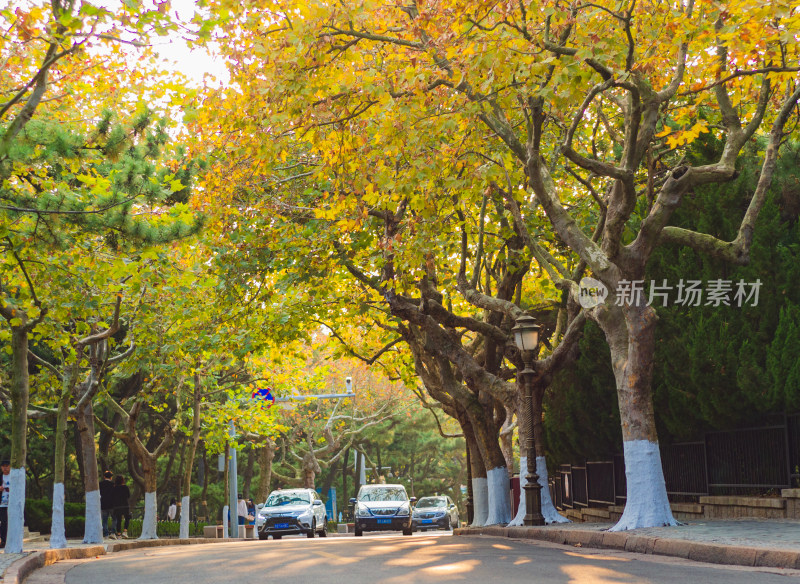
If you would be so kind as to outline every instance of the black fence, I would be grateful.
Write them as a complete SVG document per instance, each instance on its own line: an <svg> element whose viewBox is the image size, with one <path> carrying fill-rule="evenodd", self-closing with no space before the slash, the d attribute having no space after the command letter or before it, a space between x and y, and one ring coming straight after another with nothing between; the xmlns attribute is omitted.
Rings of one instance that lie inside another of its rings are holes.
<svg viewBox="0 0 800 584"><path fill-rule="evenodd" d="M662 464L667 491L672 500L692 500L705 495L763 494L784 488L800 487L800 414L779 416L772 424L759 427L706 433L700 441L663 445L661 449ZM586 461L580 464L561 465L551 481L551 490L556 506L561 509L624 504L626 496L625 468L623 454L616 454L608 461Z"/></svg>

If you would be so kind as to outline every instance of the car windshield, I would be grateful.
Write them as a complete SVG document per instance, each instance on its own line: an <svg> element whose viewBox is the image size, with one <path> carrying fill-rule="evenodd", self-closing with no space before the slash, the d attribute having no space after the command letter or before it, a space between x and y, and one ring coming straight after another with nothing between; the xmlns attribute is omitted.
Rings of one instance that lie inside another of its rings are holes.
<svg viewBox="0 0 800 584"><path fill-rule="evenodd" d="M310 498L308 493L300 492L272 492L265 503L265 507L276 507L288 505L295 505L310 504Z"/></svg>
<svg viewBox="0 0 800 584"><path fill-rule="evenodd" d="M377 487L375 488L363 488L359 491L358 500L368 502L393 501L408 501L407 495L403 487Z"/></svg>
<svg viewBox="0 0 800 584"><path fill-rule="evenodd" d="M416 508L427 508L446 507L446 501L444 497L425 497L420 499L416 505Z"/></svg>

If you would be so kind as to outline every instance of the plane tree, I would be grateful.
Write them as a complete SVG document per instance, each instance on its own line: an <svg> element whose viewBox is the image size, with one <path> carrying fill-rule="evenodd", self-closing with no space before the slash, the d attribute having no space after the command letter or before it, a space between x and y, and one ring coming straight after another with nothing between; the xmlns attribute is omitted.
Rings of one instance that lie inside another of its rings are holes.
<svg viewBox="0 0 800 584"><path fill-rule="evenodd" d="M524 253L574 303L581 299L573 268L581 266L609 292L606 300L586 311L606 336L616 382L628 481L627 506L615 530L674 523L666 496L653 411L652 379L656 314L646 293L637 291L653 251L659 245L687 246L724 261L747 263L755 225L798 100L798 10L790 1L742 2L724 6L709 3L613 2L570 4L548 0L486 7L462 2L388 4L367 0L353 4L298 3L289 10L245 2L243 10L223 0L208 5L228 7L236 17L223 21L225 54L240 85L220 108L274 138L254 146L223 130L227 156L245 154L257 162L247 167L249 193L259 187L273 194L272 205L291 204L307 230L315 217L341 227L339 257L353 276L390 306L392 314L415 326L434 318L448 303L436 287L447 280L432 251L450 250L442 232L452 215L443 202L455 201L476 218L483 191L493 187L501 195ZM669 224L672 214L694 188L733 179L742 150L755 142L762 150L760 177L732 241ZM694 139L709 131L724 144L716 160L693 165L685 154ZM271 174L270 158L288 162L295 175L315 176L317 184L289 201L288 174ZM457 351L448 356L473 389L489 374ZM514 394L501 374L480 388L491 395ZM505 350L506 343L491 321L465 327L486 329L486 338ZM371 238L379 250L367 266L357 263ZM308 144L306 152L285 146L287 136ZM428 246L409 246L411 237L427 240ZM428 343L444 344L426 328ZM492 466L501 462L487 452L483 457ZM494 166L494 173L481 173L481 164ZM450 328L465 324L450 317Z"/></svg>

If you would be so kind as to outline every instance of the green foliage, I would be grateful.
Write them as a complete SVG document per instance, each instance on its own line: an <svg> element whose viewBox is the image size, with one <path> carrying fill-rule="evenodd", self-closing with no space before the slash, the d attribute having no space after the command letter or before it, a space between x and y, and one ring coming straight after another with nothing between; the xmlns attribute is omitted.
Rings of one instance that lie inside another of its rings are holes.
<svg viewBox="0 0 800 584"><path fill-rule="evenodd" d="M767 203L758 218L749 266L729 266L686 248L665 247L657 249L648 267L647 282L665 280L674 287L680 280L701 280L704 284L715 279L761 283L758 306L677 306L673 292L671 305L663 307L656 301L658 317L653 385L656 420L660 442L695 440L703 431L755 425L760 415L772 412L794 412L800 410L800 398L797 389L800 378L800 263L797 256L800 251L800 172L797 163L800 147L795 144L783 153ZM578 363L557 376L545 400L548 451L554 462L571 462L621 451L615 381L608 363L609 350L599 330L589 323L582 338ZM740 176L723 186L706 186L689 194L670 222L676 226L699 230L727 240L732 239L755 186L757 153L752 152L740 162ZM698 141L699 161L718 147L711 134Z"/></svg>
<svg viewBox="0 0 800 584"><path fill-rule="evenodd" d="M178 537L180 533L180 521L159 521L156 525L157 537ZM142 519L132 519L128 526L127 532L129 538L137 538L141 535L142 523ZM189 522L189 537L202 537L204 534L203 528L209 524L205 522Z"/></svg>
<svg viewBox="0 0 800 584"><path fill-rule="evenodd" d="M620 421L615 389L616 385L609 358L610 352L602 332L597 325L590 321L585 325L583 338L579 342L580 356L574 366L563 369L555 377L545 395L544 408L545 412L544 425L547 442L548 459L553 462L563 462L579 460L583 458L603 458L621 449Z"/></svg>
<svg viewBox="0 0 800 584"><path fill-rule="evenodd" d="M25 506L25 512L26 524L30 531L45 534L51 533L52 511L52 500L48 498L40 499L26 499ZM65 531L67 537L81 537L84 533L85 503L65 503L64 515Z"/></svg>

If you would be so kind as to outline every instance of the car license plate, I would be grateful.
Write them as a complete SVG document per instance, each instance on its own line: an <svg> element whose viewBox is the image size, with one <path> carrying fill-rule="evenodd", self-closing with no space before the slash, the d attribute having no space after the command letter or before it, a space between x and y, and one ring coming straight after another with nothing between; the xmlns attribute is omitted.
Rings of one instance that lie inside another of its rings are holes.
<svg viewBox="0 0 800 584"><path fill-rule="evenodd" d="M432 524L433 522L433 520L431 519L424 519L420 521L422 522L420 523L425 524Z"/></svg>
<svg viewBox="0 0 800 584"><path fill-rule="evenodd" d="M275 524L275 528L280 529L285 529L289 527L289 524L287 523L277 523L279 524Z"/></svg>
<svg viewBox="0 0 800 584"><path fill-rule="evenodd" d="M389 524L391 523L391 519L377 519L377 523L380 524Z"/></svg>

